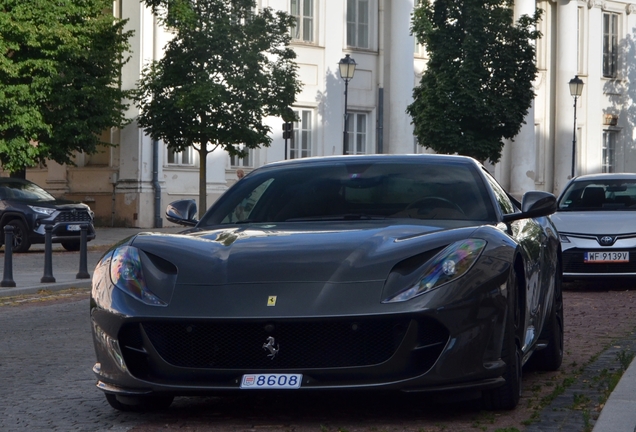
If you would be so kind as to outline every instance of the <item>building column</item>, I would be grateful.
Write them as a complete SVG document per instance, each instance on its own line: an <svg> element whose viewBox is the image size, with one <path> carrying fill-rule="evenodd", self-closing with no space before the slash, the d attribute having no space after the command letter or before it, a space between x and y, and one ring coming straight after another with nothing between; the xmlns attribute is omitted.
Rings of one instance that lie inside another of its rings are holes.
<svg viewBox="0 0 636 432"><path fill-rule="evenodd" d="M573 100L569 90L569 82L578 72L578 5L574 0L557 0L556 49L555 113L555 144L554 167L554 185L553 192L558 195L563 189L571 176L572 164L572 147L574 123L574 115Z"/></svg>
<svg viewBox="0 0 636 432"><path fill-rule="evenodd" d="M509 168L510 182L509 190L512 195L520 199L524 192L535 189L536 167L536 154L535 123L534 100L533 100L521 128L514 140L508 143L510 150ZM535 0L518 0L514 6L514 18L515 22L523 15L533 16L536 9L536 5Z"/></svg>
<svg viewBox="0 0 636 432"><path fill-rule="evenodd" d="M413 153L414 146L413 127L411 123L411 118L406 112L406 108L412 101L413 88L415 83L414 54L415 39L410 33L412 15L414 7L414 0L385 2L385 7L390 9L390 23L386 30L389 35L390 46L385 51L385 59L388 63L388 87L385 92L385 105L388 109L384 116L388 118L388 142L384 143L385 152L397 154Z"/></svg>

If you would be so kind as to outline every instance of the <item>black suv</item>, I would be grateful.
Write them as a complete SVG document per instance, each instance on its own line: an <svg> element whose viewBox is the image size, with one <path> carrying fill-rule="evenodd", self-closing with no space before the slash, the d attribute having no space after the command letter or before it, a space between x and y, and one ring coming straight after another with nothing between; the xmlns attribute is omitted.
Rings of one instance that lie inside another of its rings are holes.
<svg viewBox="0 0 636 432"><path fill-rule="evenodd" d="M57 199L33 182L17 178L5 178L0 178L0 237L4 245L4 228L7 224L13 227L13 252L26 252L33 243L45 243L45 225L52 225L52 242L61 244L66 250L75 251L80 249L81 229L81 224L88 224L87 240L95 239L95 231L93 223L93 211L85 204Z"/></svg>

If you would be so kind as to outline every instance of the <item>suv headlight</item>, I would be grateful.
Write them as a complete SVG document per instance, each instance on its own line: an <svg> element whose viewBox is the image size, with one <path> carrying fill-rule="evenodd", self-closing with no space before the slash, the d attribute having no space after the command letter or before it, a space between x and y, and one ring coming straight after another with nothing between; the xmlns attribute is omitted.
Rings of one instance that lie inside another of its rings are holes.
<svg viewBox="0 0 636 432"><path fill-rule="evenodd" d="M432 290L457 279L467 273L479 257L486 246L487 241L479 239L468 239L453 243L441 251L430 260L424 269L422 278L414 285L383 301L383 303L401 302L406 301Z"/></svg>
<svg viewBox="0 0 636 432"><path fill-rule="evenodd" d="M47 215L50 215L56 211L54 208L41 207L37 206L28 205L28 207L32 209L34 212Z"/></svg>

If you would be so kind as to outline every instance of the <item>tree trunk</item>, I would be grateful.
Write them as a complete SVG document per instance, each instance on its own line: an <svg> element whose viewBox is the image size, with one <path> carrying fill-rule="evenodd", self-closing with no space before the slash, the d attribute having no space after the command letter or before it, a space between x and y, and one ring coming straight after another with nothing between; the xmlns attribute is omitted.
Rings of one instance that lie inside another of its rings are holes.
<svg viewBox="0 0 636 432"><path fill-rule="evenodd" d="M208 153L206 144L201 144L201 148L199 150L198 148L200 165L199 176L199 218L200 220L207 210L207 155Z"/></svg>
<svg viewBox="0 0 636 432"><path fill-rule="evenodd" d="M26 179L26 168L24 168L22 169L17 171L13 171L10 173L10 177L15 178Z"/></svg>

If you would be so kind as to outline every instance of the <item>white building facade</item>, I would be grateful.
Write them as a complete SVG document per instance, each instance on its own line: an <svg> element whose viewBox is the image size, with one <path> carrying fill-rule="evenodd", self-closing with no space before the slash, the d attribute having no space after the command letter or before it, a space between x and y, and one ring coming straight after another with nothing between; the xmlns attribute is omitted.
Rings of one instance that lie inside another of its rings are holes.
<svg viewBox="0 0 636 432"><path fill-rule="evenodd" d="M426 53L409 32L414 0L260 0L258 6L287 11L298 18L298 27L291 29L303 88L293 107L301 121L294 123L293 139L283 140L281 119L269 119L273 139L271 147L252 150L246 159L231 158L222 150L208 156L207 196L210 204L236 181L236 169L249 170L274 161L300 157L343 154L345 86L338 72L338 61L348 53L358 65L347 92L349 154L426 152L416 142L406 107L412 100L412 92L426 66ZM505 146L500 163L491 168L501 183L516 196L534 188L559 194L574 170L575 174L636 171L636 150L634 144L636 111L631 101L636 97L636 3L621 1L517 0L514 15L533 14L536 7L544 10L540 29L543 35L537 42L537 63L539 70L535 83L536 98L519 135ZM133 122L124 129L105 132L104 138L117 146L105 147L96 155L77 155L75 167L49 163L47 168L28 169L27 177L56 194L87 203L93 208L100 224L148 228L162 226L166 204L177 199L198 197L198 162L195 152L172 153L161 142L155 143ZM124 88L134 88L145 63L161 56L162 49L169 35L159 27L154 16L138 1L115 0L113 15L130 20L127 25L136 32L131 41L131 59L122 70ZM576 76L584 81L583 93L577 100L575 121L574 99L570 94L568 82ZM132 105L127 115L133 119L137 113Z"/></svg>

